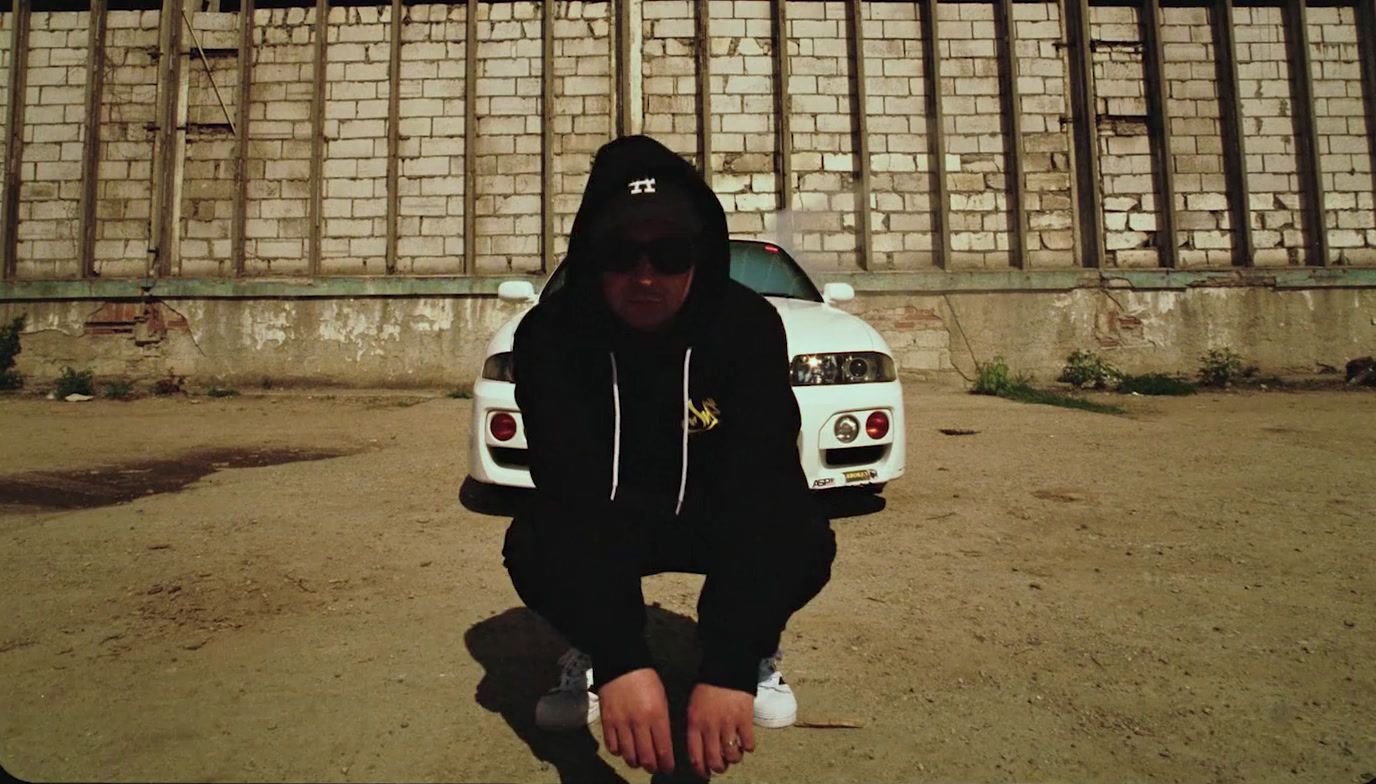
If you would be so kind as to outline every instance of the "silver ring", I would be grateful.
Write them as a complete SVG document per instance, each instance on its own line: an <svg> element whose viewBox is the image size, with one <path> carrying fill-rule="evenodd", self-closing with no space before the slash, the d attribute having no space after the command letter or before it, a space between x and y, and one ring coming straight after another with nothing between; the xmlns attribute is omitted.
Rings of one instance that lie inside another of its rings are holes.
<svg viewBox="0 0 1376 784"><path fill-rule="evenodd" d="M740 740L738 738L728 741L727 746L730 748L735 748L740 746Z"/></svg>

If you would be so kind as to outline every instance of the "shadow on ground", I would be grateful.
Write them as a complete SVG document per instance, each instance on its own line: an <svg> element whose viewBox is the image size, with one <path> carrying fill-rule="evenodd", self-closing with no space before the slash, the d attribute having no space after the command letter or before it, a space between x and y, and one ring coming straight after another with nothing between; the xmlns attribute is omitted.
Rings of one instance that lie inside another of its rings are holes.
<svg viewBox="0 0 1376 784"><path fill-rule="evenodd" d="M503 517L513 517L534 493L530 490L493 485L479 482L470 477L466 477L459 490L459 502L469 511L485 515ZM825 514L831 519L862 516L879 512L886 508L886 500L873 489L866 487L813 491L814 497Z"/></svg>
<svg viewBox="0 0 1376 784"><path fill-rule="evenodd" d="M813 495L826 516L831 520L862 516L879 512L886 508L887 502L877 491L867 487L857 487L820 491L814 491Z"/></svg>
<svg viewBox="0 0 1376 784"><path fill-rule="evenodd" d="M477 687L475 699L484 709L501 714L516 735L528 745L535 756L557 769L560 782L626 782L620 772L598 755L602 728L596 723L584 731L554 734L537 729L533 719L537 699L558 681L557 659L567 645L543 620L526 608L512 608L472 626L465 635L465 642L472 656L484 668L484 675ZM695 622L688 617L653 606L647 607L646 635L668 694L678 773L653 777L654 784L672 784L701 781L692 774L684 744L684 714L698 660Z"/></svg>

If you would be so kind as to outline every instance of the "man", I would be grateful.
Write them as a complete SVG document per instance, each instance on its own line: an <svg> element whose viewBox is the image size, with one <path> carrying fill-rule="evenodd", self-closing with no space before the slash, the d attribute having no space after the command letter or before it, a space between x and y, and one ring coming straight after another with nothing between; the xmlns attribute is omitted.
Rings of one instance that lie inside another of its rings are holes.
<svg viewBox="0 0 1376 784"><path fill-rule="evenodd" d="M525 425L535 497L508 529L503 555L522 600L571 643L560 684L537 704L537 724L546 729L574 729L600 718L608 751L652 773L674 769L667 700L644 638L643 575L670 571L706 574L698 607L702 660L687 710L687 749L698 776L723 771L755 748L752 725L787 726L796 719L796 699L777 671L777 647L785 622L827 583L836 546L829 522L814 505L796 452L800 417L789 383L789 359L781 319L768 301L729 278L729 247L724 210L691 164L647 136L614 140L598 151L570 237L566 285L526 315L516 333L513 360L517 400Z"/></svg>

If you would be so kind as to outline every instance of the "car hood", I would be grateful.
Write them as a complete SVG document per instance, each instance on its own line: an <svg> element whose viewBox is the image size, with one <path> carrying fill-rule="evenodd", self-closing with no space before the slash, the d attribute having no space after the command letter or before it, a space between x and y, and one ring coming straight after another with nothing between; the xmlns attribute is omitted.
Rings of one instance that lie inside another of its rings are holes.
<svg viewBox="0 0 1376 784"><path fill-rule="evenodd" d="M787 334L787 344L790 357L801 354L856 351L877 351L891 355L888 344L878 332L861 318L824 303L776 297L765 297L778 311ZM527 308L502 325L489 341L486 356L512 351L515 332L521 321L531 308Z"/></svg>

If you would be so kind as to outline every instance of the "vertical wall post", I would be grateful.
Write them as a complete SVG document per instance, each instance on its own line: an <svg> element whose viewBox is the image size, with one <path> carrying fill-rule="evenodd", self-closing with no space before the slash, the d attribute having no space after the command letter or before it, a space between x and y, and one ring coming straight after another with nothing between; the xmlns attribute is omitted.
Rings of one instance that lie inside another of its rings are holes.
<svg viewBox="0 0 1376 784"><path fill-rule="evenodd" d="M872 224L869 140L867 117L867 95L865 69L862 5L860 0L851 0L850 5L852 68L855 80L855 95L856 103L854 112L856 136L856 149L858 177L856 200L856 205L860 236L859 269L868 270L873 268Z"/></svg>
<svg viewBox="0 0 1376 784"><path fill-rule="evenodd" d="M933 195L935 200L932 229L936 266L943 269L949 268L951 262L950 211L946 172L946 154L944 114L941 97L941 80L938 23L937 19L939 0L924 0L921 9L926 81L925 88L927 101L929 156L934 184Z"/></svg>
<svg viewBox="0 0 1376 784"><path fill-rule="evenodd" d="M1161 267L1172 268L1178 266L1178 248L1176 236L1174 170L1162 41L1160 0L1142 0L1139 10L1139 18L1144 44L1145 85L1148 108L1148 126L1155 159L1157 204L1157 243Z"/></svg>
<svg viewBox="0 0 1376 784"><path fill-rule="evenodd" d="M248 167L248 144L250 136L250 129L252 86L252 68L255 6L254 0L241 0L240 11L240 36L238 68L239 87L238 92L238 117L236 127L236 144L235 191L231 232L233 268L237 277L246 273L246 234Z"/></svg>
<svg viewBox="0 0 1376 784"><path fill-rule="evenodd" d="M613 59L616 64L615 73L616 82L615 87L616 120L615 133L617 137L633 134L631 116L631 63L630 4L635 0L615 0L612 4L614 39Z"/></svg>
<svg viewBox="0 0 1376 784"><path fill-rule="evenodd" d="M1376 0L1354 0L1358 35L1358 57L1362 67L1362 80L1366 119L1366 136L1369 142L1370 156L1370 170L1376 178Z"/></svg>
<svg viewBox="0 0 1376 784"><path fill-rule="evenodd" d="M709 0L695 0L696 22L696 34L698 113L698 152L700 160L699 170L710 188L712 181L711 148L711 116L710 23Z"/></svg>
<svg viewBox="0 0 1376 784"><path fill-rule="evenodd" d="M1023 161L1024 157L1024 145L1020 118L1021 108L1017 46L1017 29L1012 0L999 0L996 7L1002 28L998 37L1000 72L1003 82L1001 93L1003 101L1005 148L1008 165L1006 193L1012 201L1010 208L1010 266L1021 269L1027 267L1027 245L1029 234Z"/></svg>
<svg viewBox="0 0 1376 784"><path fill-rule="evenodd" d="M1069 119L1073 126L1073 140L1082 265L1093 268L1102 267L1105 256L1098 141L1097 102L1095 97L1090 40L1089 0L1066 0L1065 5L1068 41L1070 53L1071 91L1071 113Z"/></svg>
<svg viewBox="0 0 1376 784"><path fill-rule="evenodd" d="M0 279L11 280L17 276L17 231L21 165L23 156L23 129L25 113L29 31L31 19L32 0L13 0L10 51L10 67L6 125L7 139L4 180L3 222L0 226L0 234L3 238L0 262Z"/></svg>
<svg viewBox="0 0 1376 784"><path fill-rule="evenodd" d="M786 2L772 2L775 64L775 104L778 160L775 168L779 181L779 208L783 210L792 209L793 202L792 159L792 142L790 116L791 108L788 96L790 73L788 50L787 17Z"/></svg>
<svg viewBox="0 0 1376 784"><path fill-rule="evenodd" d="M1251 266L1254 262L1255 249L1250 218L1250 195L1246 171L1246 135L1243 129L1235 43L1232 0L1212 0L1211 16L1226 180L1229 196L1229 215L1232 231L1232 265L1237 266Z"/></svg>
<svg viewBox="0 0 1376 784"><path fill-rule="evenodd" d="M554 266L553 188L554 184L554 136L553 132L554 104L554 37L553 32L554 0L541 0L542 12L542 50L541 73L542 90L541 109L541 257L541 270L545 272L552 270Z"/></svg>
<svg viewBox="0 0 1376 784"><path fill-rule="evenodd" d="M461 274L474 274L476 270L476 143L477 51L477 28L478 0L467 0L466 10L465 65L464 178L464 259Z"/></svg>
<svg viewBox="0 0 1376 784"><path fill-rule="evenodd" d="M1313 99L1312 70L1307 23L1306 0L1286 0L1284 18L1289 59L1296 130L1301 150L1300 169L1301 185L1308 221L1310 239L1306 262L1309 266L1324 266L1329 263L1325 211L1325 197Z"/></svg>
<svg viewBox="0 0 1376 784"><path fill-rule="evenodd" d="M107 19L107 0L91 0L90 6L86 93L82 167L80 266L82 278L95 276L95 249L99 176L101 114L105 64L105 35Z"/></svg>
<svg viewBox="0 0 1376 784"><path fill-rule="evenodd" d="M327 43L329 4L328 0L316 0L315 41L313 84L310 172L309 233L309 275L320 275L322 267L323 177L325 100L328 47Z"/></svg>
<svg viewBox="0 0 1376 784"><path fill-rule="evenodd" d="M179 232L177 175L180 146L178 142L183 77L181 64L183 0L164 0L160 14L159 80L155 150L156 175L154 185L153 232L156 253L153 273L157 276L171 275Z"/></svg>
<svg viewBox="0 0 1376 784"><path fill-rule="evenodd" d="M398 266L399 181L400 103L400 83L402 32L404 10L402 0L391 0L391 13L388 85L388 122L386 246L386 274L396 274Z"/></svg>

